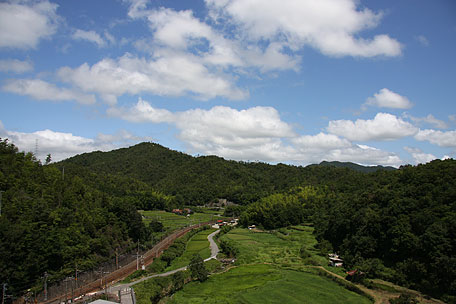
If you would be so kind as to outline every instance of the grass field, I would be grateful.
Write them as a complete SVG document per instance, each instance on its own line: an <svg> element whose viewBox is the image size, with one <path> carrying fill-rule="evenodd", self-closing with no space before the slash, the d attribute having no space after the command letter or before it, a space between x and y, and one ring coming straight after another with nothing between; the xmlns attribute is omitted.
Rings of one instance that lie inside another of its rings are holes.
<svg viewBox="0 0 456 304"><path fill-rule="evenodd" d="M203 259L209 258L211 253L210 246L207 236L211 233L215 231L215 229L208 229L200 232L194 235L188 242L184 254L180 257L176 258L166 270L167 271L173 270L182 267L189 265L191 259L195 253L199 254Z"/></svg>
<svg viewBox="0 0 456 304"><path fill-rule="evenodd" d="M220 217L214 214L212 211L207 213L195 213L187 217L188 216L177 215L173 213L164 211L139 211L143 217L143 221L147 227L152 220L157 220L163 224L164 230L169 231L173 231L180 228L190 225L197 224L201 222L207 222L213 220L221 219L224 217Z"/></svg>
<svg viewBox="0 0 456 304"><path fill-rule="evenodd" d="M186 285L183 290L175 293L167 303L196 303L291 303L371 303L368 299L345 289L334 282L323 277L309 273L280 269L267 264L257 264L253 265L245 265L233 268L227 272L211 276L205 283L193 282Z"/></svg>

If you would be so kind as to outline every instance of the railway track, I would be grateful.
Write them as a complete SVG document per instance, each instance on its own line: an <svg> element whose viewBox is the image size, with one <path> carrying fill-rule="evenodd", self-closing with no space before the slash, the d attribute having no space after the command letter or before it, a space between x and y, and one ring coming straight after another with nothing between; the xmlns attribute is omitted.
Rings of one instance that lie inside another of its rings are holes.
<svg viewBox="0 0 456 304"><path fill-rule="evenodd" d="M73 291L50 299L46 301L41 301L38 303L47 304L52 304L64 302L70 298L74 299L83 296L87 294L96 292L104 289L106 285L111 285L120 281L137 270L137 262L132 260L129 264L94 281L78 288ZM174 232L155 245L155 246L143 255L144 265L147 266L151 264L155 258L159 257L176 239L184 235L190 231L198 228L202 226L215 223L216 221L207 222L196 224Z"/></svg>

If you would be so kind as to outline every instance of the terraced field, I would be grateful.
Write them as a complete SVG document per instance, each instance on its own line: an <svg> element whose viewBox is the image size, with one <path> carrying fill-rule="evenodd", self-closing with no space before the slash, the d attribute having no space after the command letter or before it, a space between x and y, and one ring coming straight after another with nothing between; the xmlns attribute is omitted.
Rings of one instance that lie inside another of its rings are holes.
<svg viewBox="0 0 456 304"><path fill-rule="evenodd" d="M164 211L139 211L143 217L143 222L147 225L153 220L157 220L163 224L164 230L169 231L173 231L182 227L203 222L207 222L212 220L223 219L223 217L220 217L214 214L214 212L202 213L195 213L188 216L177 215L173 213Z"/></svg>
<svg viewBox="0 0 456 304"><path fill-rule="evenodd" d="M200 232L194 235L188 242L184 254L180 257L176 258L166 270L167 271L177 269L189 265L190 261L192 257L195 253L199 254L203 259L210 258L211 251L209 246L209 242L207 238L209 234L215 231L215 229L208 229Z"/></svg>
<svg viewBox="0 0 456 304"><path fill-rule="evenodd" d="M314 263L322 265L327 263L326 258L317 255L317 251L314 247L316 241L312 234L312 227L300 226L295 229L283 229L279 232L255 232L244 229L235 229L221 237L234 241L239 251L235 267L221 274L214 274L205 283L195 282L187 284L183 289L172 296L166 303L306 303L372 303L368 298L347 289L326 277L318 275L316 269L306 265L306 260L301 258L300 249L304 245Z"/></svg>
<svg viewBox="0 0 456 304"><path fill-rule="evenodd" d="M171 297L167 303L190 303L194 304L201 303L228 303L232 304L241 303L261 304L266 303L358 303L372 303L369 299L348 290L328 279L311 273L280 269L268 264L255 264L253 265L245 265L230 269L228 272L211 276L205 283L193 282L188 284L180 291Z"/></svg>

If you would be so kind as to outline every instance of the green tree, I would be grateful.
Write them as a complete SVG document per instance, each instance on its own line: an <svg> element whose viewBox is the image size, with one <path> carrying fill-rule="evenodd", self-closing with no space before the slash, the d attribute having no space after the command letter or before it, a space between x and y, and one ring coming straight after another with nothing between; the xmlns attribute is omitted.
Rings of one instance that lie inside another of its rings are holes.
<svg viewBox="0 0 456 304"><path fill-rule="evenodd" d="M51 154L48 154L45 161L45 165L47 165L52 161L51 156Z"/></svg>
<svg viewBox="0 0 456 304"><path fill-rule="evenodd" d="M208 272L204 264L204 260L202 258L199 254L195 254L192 258L190 262L189 268L192 276L193 278L197 278L200 282L202 282L206 280L208 276Z"/></svg>

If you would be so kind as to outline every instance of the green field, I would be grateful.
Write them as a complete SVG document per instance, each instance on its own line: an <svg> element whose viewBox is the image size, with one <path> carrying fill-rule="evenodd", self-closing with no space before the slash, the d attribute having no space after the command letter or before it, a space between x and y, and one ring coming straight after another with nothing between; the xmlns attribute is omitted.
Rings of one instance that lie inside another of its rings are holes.
<svg viewBox="0 0 456 304"><path fill-rule="evenodd" d="M198 223L211 221L212 220L223 219L223 217L216 216L213 211L208 211L208 213L195 213L188 216L177 215L173 213L164 211L139 211L143 217L143 221L147 227L152 220L157 220L163 224L165 231L173 231L180 228L190 225L198 224Z"/></svg>
<svg viewBox="0 0 456 304"><path fill-rule="evenodd" d="M217 229L208 229L200 232L194 235L188 242L184 254L180 257L176 258L166 270L167 271L173 270L182 267L189 265L191 259L195 253L199 254L203 259L209 258L211 253L210 249L210 245L207 236L213 232Z"/></svg>
<svg viewBox="0 0 456 304"><path fill-rule="evenodd" d="M196 281L185 285L183 289L166 299L165 303L330 303L372 303L368 298L345 288L328 277L318 275L319 270L314 266L325 266L334 272L343 275L343 269L327 267L327 258L320 255L315 246L317 242L313 234L313 228L309 226L296 226L290 228L267 232L256 232L240 228L235 228L220 238L232 241L238 249L237 259L234 267L225 272L212 274L206 282L202 283ZM195 251L209 256L207 236L210 232L206 230L199 233L190 240L183 257L175 261L168 269L175 269L188 264L188 260ZM311 256L302 258L300 252L303 247ZM141 294L136 295L141 298Z"/></svg>
<svg viewBox="0 0 456 304"><path fill-rule="evenodd" d="M195 303L231 303L307 303L371 303L368 299L345 289L329 279L310 273L279 269L267 264L257 264L255 265L245 265L234 268L225 273L211 276L205 283L194 282L187 284L184 289L174 294L167 303Z"/></svg>

